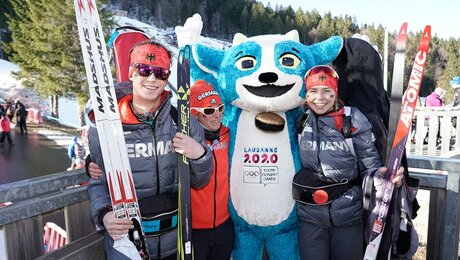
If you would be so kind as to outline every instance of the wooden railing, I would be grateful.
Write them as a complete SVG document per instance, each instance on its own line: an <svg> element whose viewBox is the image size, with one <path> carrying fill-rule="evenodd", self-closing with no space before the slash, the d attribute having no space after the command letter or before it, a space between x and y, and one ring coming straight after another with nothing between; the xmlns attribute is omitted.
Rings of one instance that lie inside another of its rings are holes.
<svg viewBox="0 0 460 260"><path fill-rule="evenodd" d="M89 216L89 210L86 186L80 186L89 179L83 170L58 173L22 181L0 185L0 203L12 202L12 204L0 208L0 240L5 242L0 244L0 259L14 260L19 259L25 260L34 259L44 255L44 229L47 219L51 218L63 222L63 227L66 231L69 244L55 251L45 255L42 259L61 259L52 256L66 252L66 256L78 255L82 259L105 259L102 244L102 237L96 232ZM87 250L89 245L92 250ZM67 248L73 248L69 252Z"/></svg>
<svg viewBox="0 0 460 260"><path fill-rule="evenodd" d="M11 205L0 208L0 259L10 260L23 259L105 259L103 248L102 236L96 232L89 216L86 186L79 186L89 178L82 170L63 172L9 184L0 185L0 202L12 201ZM419 179L421 189L430 190L429 219L421 220L427 222L428 229L426 259L457 259L459 244L460 217L460 159L420 156L408 156L409 174ZM69 244L48 254L44 254L44 245L43 240L45 219L53 214L62 214L65 222L65 229L67 233Z"/></svg>
<svg viewBox="0 0 460 260"><path fill-rule="evenodd" d="M409 172L411 176L420 179L420 189L429 190L430 194L428 217L426 221L428 229L427 232L427 241L426 256L422 259L431 259L458 260L460 217L460 159L444 158L438 157L412 156L408 158ZM423 231L417 230L419 233Z"/></svg>
<svg viewBox="0 0 460 260"><path fill-rule="evenodd" d="M460 154L460 123L460 107L442 107L438 108L426 107L417 107L414 114L414 121L413 128L406 145L406 151L408 155L423 155L432 156L451 157ZM456 123L458 127L454 127L452 123Z"/></svg>

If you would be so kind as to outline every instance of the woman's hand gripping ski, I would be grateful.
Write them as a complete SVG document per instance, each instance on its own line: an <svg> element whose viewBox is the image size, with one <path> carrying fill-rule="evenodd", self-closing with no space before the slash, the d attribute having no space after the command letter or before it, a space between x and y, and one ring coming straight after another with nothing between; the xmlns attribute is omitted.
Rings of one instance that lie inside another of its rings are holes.
<svg viewBox="0 0 460 260"><path fill-rule="evenodd" d="M404 167L400 167L397 171L395 176L391 182L394 184L396 188L398 188L402 185L402 181L404 177ZM386 166L384 166L380 168L380 172L384 175L388 172L388 170Z"/></svg>

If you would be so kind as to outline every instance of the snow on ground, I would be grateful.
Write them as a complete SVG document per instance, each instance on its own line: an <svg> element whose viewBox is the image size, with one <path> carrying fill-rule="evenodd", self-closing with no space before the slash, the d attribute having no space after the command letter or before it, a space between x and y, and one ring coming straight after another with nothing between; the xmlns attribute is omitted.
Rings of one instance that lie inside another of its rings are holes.
<svg viewBox="0 0 460 260"><path fill-rule="evenodd" d="M66 149L68 148L68 147L73 141L74 136L71 135L61 131L56 130L44 129L36 129L38 130L34 130L41 135L45 136L49 139L53 140L56 144L57 145ZM79 143L81 144L83 143L80 137L79 139Z"/></svg>

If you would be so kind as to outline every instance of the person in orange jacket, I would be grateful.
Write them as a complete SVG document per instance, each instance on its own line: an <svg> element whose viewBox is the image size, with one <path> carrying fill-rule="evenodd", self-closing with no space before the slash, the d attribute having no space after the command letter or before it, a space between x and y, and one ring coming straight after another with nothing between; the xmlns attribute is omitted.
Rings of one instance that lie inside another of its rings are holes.
<svg viewBox="0 0 460 260"><path fill-rule="evenodd" d="M205 139L212 152L214 160L214 165L209 183L200 189L191 188L192 222L192 232L194 247L195 259L230 259L231 253L233 248L234 232L233 223L230 217L228 206L229 190L229 161L228 157L229 135L229 130L226 126L222 125L222 118L224 106L217 92L213 89L212 85L203 80L198 80L190 87L190 113L196 117L204 129L205 133Z"/></svg>

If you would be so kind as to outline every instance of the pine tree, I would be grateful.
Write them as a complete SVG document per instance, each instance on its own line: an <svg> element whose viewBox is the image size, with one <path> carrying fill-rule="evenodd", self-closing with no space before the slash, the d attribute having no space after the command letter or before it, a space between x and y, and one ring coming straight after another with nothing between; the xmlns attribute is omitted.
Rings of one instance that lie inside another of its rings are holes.
<svg viewBox="0 0 460 260"><path fill-rule="evenodd" d="M8 30L7 29L7 15L11 15L12 11L12 7L10 2L8 1L0 1L0 10L2 10L0 13L0 59L7 59L7 53L3 50L4 46L3 48L5 42L10 42L11 40L11 36Z"/></svg>
<svg viewBox="0 0 460 260"><path fill-rule="evenodd" d="M86 84L85 74L74 9L72 0L11 0L14 14L8 17L8 24L12 34L13 40L8 46L12 61L16 63L21 69L17 76L23 80L26 86L34 88L38 94L47 97L51 97L52 102L57 100L61 96L77 98L82 111L88 97L88 88ZM52 115L57 117L58 105L57 101L52 106ZM106 10L101 10L101 17L107 17L108 13ZM110 26L111 21L107 20Z"/></svg>
<svg viewBox="0 0 460 260"><path fill-rule="evenodd" d="M454 93L454 89L450 87L450 80L456 76L460 76L460 41L451 38L446 42L447 61L446 66L444 70L442 75L437 83L438 86L442 87L447 90L446 103L450 103L453 99Z"/></svg>
<svg viewBox="0 0 460 260"><path fill-rule="evenodd" d="M317 36L316 40L317 42L322 41L328 38L333 35L336 35L333 18L332 19L332 14L328 11L322 18L319 22L318 26L317 27Z"/></svg>

